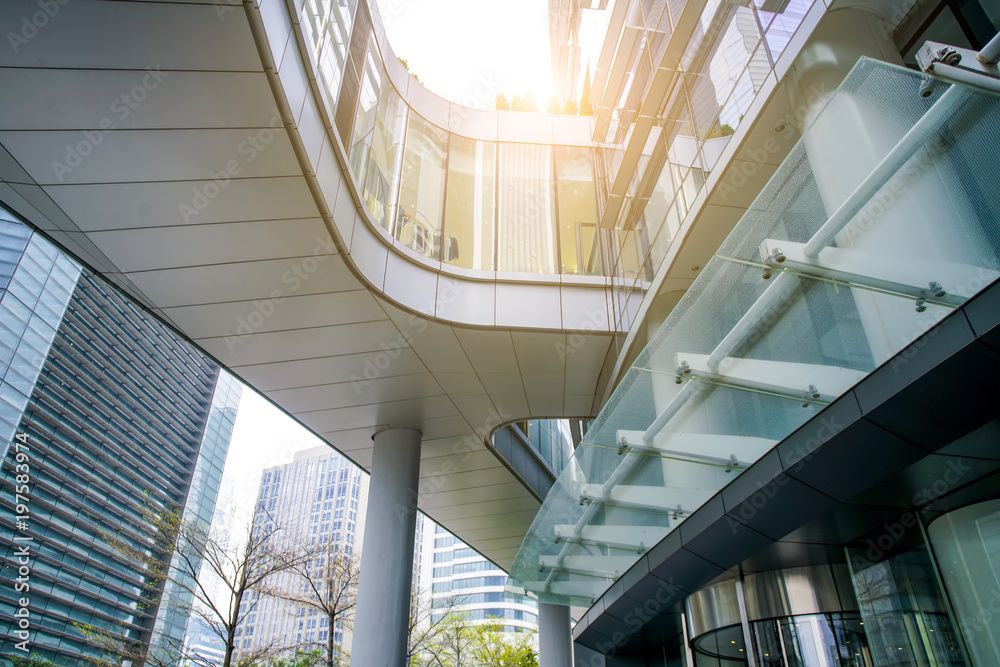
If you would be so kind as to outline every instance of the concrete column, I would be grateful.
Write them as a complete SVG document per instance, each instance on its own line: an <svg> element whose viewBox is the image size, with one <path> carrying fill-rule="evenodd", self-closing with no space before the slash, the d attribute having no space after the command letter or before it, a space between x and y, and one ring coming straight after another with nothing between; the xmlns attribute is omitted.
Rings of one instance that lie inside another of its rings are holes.
<svg viewBox="0 0 1000 667"><path fill-rule="evenodd" d="M539 602L538 607L539 642L539 667L573 667L573 643L572 639L570 609L568 606Z"/></svg>
<svg viewBox="0 0 1000 667"><path fill-rule="evenodd" d="M351 665L355 667L403 667L405 662L414 546L417 492L419 475L421 432L411 429L392 429L375 434L372 467L352 646Z"/></svg>

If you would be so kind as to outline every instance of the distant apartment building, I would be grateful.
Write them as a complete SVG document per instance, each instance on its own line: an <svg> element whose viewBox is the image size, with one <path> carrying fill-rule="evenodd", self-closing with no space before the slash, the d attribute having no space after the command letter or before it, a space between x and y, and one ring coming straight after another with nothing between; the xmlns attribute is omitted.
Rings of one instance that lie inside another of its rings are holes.
<svg viewBox="0 0 1000 667"><path fill-rule="evenodd" d="M537 606L533 601L525 597L505 592L507 573L485 558L439 525L434 524L434 539L431 553L432 567L431 604L432 608L431 621L436 622L445 615L452 613L459 614L476 624L496 623L503 626L506 632L521 632L537 630Z"/></svg>
<svg viewBox="0 0 1000 667"><path fill-rule="evenodd" d="M364 509L367 505L368 475L347 458L326 446L297 453L291 463L266 469L262 475L252 530L275 527L277 539L295 541L314 551L313 567L320 568L331 558L359 553L364 529ZM331 629L326 616L313 606L275 597L254 595L245 604L253 605L237 632L237 649L245 652L272 645L279 654L291 655L300 649L306 651L325 647L330 633L334 634L334 644L343 652L349 651L351 634L349 622L338 622ZM268 587L308 596L308 584L293 572L286 572L274 577Z"/></svg>
<svg viewBox="0 0 1000 667"><path fill-rule="evenodd" d="M105 653L83 634L81 627L164 649L181 641L187 620L185 595L178 588L151 580L141 567L108 545L107 532L136 548L149 548L142 534L144 504L178 507L186 519L209 522L213 513L242 385L161 323L0 209L0 451L2 458L0 509L7 529L0 533L2 564L0 595L0 656L36 653L61 665L91 664L90 659ZM21 575L30 588L18 593L12 582ZM165 563L170 554L151 552Z"/></svg>

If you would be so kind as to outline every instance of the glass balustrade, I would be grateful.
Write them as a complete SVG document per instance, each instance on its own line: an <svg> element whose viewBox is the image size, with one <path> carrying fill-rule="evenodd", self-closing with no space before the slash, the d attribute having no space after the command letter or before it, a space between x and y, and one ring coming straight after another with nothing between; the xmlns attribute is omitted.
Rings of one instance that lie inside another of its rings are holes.
<svg viewBox="0 0 1000 667"><path fill-rule="evenodd" d="M861 59L626 374L561 473L533 523L511 570L511 588L549 602L588 606L639 558L748 466L887 360L1000 275L1000 193L993 182L994 148L1000 140L1000 102L996 96L959 86L941 86L931 98L920 98L921 75L895 66Z"/></svg>

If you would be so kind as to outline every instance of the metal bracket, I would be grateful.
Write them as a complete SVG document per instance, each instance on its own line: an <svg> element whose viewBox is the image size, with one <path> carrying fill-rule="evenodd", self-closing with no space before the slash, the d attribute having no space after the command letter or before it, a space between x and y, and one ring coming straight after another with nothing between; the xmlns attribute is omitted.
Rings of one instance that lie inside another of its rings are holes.
<svg viewBox="0 0 1000 667"><path fill-rule="evenodd" d="M926 41L915 55L921 71L952 81L1000 93L1000 71L985 48L982 52L932 41ZM921 97L929 97L933 92L933 79L926 79L921 83L920 93Z"/></svg>

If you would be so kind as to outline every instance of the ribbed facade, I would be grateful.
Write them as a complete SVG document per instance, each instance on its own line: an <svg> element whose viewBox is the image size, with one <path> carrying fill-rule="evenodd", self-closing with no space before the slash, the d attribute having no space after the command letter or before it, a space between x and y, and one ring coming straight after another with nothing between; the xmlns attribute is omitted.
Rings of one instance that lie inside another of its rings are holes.
<svg viewBox="0 0 1000 667"><path fill-rule="evenodd" d="M100 652L87 642L76 623L148 642L155 628L180 641L186 615L175 608L187 602L176 591L167 593L159 610L155 602L163 583L150 589L141 571L110 548L101 531L136 541L146 498L182 507L186 518L207 519L212 516L241 387L218 367L101 281L85 273L44 240L13 221L0 223L5 267L13 265L9 287L0 298L0 343L9 362L2 383L5 450L15 432L27 435L30 474L27 529L0 532L0 553L4 554L0 596L0 655L18 655L15 614L20 594L29 599L29 649L63 665L86 664L86 658ZM11 447L0 470L4 483L0 512L13 523L15 509L13 489L18 472ZM16 536L30 538L30 592L17 593L12 583L18 575ZM20 244L6 241L28 236L20 258L13 257Z"/></svg>

